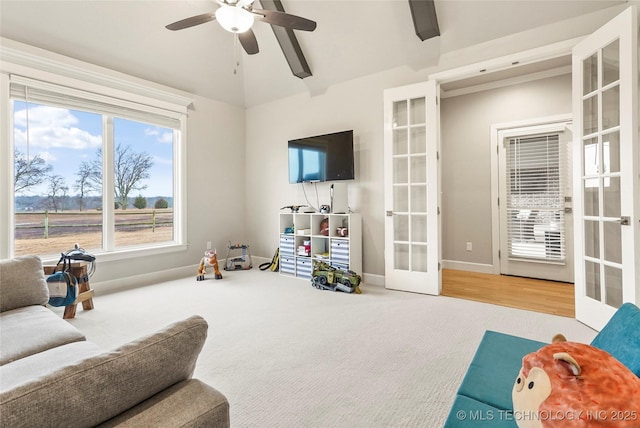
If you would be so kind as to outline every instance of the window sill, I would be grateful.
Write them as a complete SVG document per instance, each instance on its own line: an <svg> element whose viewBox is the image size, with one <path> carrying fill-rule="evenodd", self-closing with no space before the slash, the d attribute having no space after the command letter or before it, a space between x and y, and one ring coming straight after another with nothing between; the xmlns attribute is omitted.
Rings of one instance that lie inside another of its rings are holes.
<svg viewBox="0 0 640 428"><path fill-rule="evenodd" d="M143 248L125 248L107 252L103 251L95 252L90 253L96 256L96 262L108 262L143 257L186 251L188 248L188 244L178 244L172 243L170 244L160 245L152 247L147 246ZM59 259L57 258L43 258L42 261L44 265L56 264Z"/></svg>

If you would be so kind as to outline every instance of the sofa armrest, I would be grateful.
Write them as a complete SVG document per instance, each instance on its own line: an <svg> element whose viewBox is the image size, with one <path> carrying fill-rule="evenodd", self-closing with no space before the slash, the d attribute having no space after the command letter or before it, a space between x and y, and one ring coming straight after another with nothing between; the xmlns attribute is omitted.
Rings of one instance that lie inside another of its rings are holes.
<svg viewBox="0 0 640 428"><path fill-rule="evenodd" d="M12 259L0 260L0 312L6 311L22 307L34 305L44 305L48 302L49 294L44 275L41 259L36 256L23 256Z"/></svg>
<svg viewBox="0 0 640 428"><path fill-rule="evenodd" d="M0 394L0 426L68 426L70 422L75 426L95 426L137 405L168 387L191 377L198 357L207 335L207 322L199 316L195 316L173 324L159 332L123 346L117 350L86 359L76 364L65 367L45 377L41 377ZM73 420L68 419L73 414Z"/></svg>
<svg viewBox="0 0 640 428"><path fill-rule="evenodd" d="M609 353L633 372L640 377L640 308L631 303L624 303L616 312L605 326L592 341L591 345Z"/></svg>
<svg viewBox="0 0 640 428"><path fill-rule="evenodd" d="M178 427L187 428L191 427L226 428L230 426L229 405L228 401L224 395L210 386L196 379L189 379L172 386L138 405L100 425L99 428L105 428L118 427L122 428L151 427Z"/></svg>

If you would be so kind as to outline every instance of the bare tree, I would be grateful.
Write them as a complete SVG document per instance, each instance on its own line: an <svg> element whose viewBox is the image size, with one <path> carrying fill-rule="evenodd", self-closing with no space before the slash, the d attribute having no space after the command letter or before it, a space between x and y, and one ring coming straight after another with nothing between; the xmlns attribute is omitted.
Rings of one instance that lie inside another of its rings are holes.
<svg viewBox="0 0 640 428"><path fill-rule="evenodd" d="M79 210L82 211L84 203L84 197L89 194L95 192L100 192L102 186L100 177L95 178L95 168L93 164L83 160L79 166L78 172L75 174L78 178L75 182L74 188L78 193L78 202Z"/></svg>
<svg viewBox="0 0 640 428"><path fill-rule="evenodd" d="M128 195L135 190L146 190L147 186L140 183L150 177L149 170L153 165L152 156L145 152L136 153L132 151L130 146L123 146L118 144L115 148L114 159L114 195L116 201L124 211L128 206ZM98 149L98 159L92 162L92 167L93 173L90 179L95 183L101 183L102 175L102 150Z"/></svg>
<svg viewBox="0 0 640 428"><path fill-rule="evenodd" d="M64 201L67 195L69 189L65 182L64 177L57 175L51 175L47 177L49 178L48 194L47 196L49 200L51 208L56 212L63 207Z"/></svg>
<svg viewBox="0 0 640 428"><path fill-rule="evenodd" d="M40 155L36 155L29 161L22 153L15 149L14 154L14 192L17 193L23 192L34 186L40 185L47 179L47 175L52 169L52 165L47 165L45 161Z"/></svg>

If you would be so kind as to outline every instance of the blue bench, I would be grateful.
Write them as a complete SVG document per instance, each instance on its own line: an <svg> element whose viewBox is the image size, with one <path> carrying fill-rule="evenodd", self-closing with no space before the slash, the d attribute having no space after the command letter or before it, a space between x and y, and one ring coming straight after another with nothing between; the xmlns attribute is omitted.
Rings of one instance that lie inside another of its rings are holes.
<svg viewBox="0 0 640 428"><path fill-rule="evenodd" d="M513 409L511 395L513 384L520 370L524 356L543 347L546 343L492 331L486 331L458 391L451 410L445 423L445 428L488 427L495 428L518 428L513 416ZM606 351L640 377L640 308L630 303L625 303L619 308L611 319L590 344Z"/></svg>

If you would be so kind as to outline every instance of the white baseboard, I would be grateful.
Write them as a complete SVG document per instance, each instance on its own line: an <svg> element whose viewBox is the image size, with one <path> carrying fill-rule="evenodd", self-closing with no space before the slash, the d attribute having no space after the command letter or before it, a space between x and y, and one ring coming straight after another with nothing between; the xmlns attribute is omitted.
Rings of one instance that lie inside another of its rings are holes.
<svg viewBox="0 0 640 428"><path fill-rule="evenodd" d="M121 278L113 280L102 281L92 285L92 289L97 290L101 294L105 294L122 291L129 289L182 278L192 275L195 280L198 270L198 264L187 266L160 271L156 271L149 273Z"/></svg>
<svg viewBox="0 0 640 428"><path fill-rule="evenodd" d="M364 273L362 276L363 276L363 281L364 285L370 285L384 287L385 285L385 275L369 274Z"/></svg>
<svg viewBox="0 0 640 428"><path fill-rule="evenodd" d="M456 261L452 260L442 260L442 267L445 269L450 269L481 273L494 274L493 265L467 262Z"/></svg>

